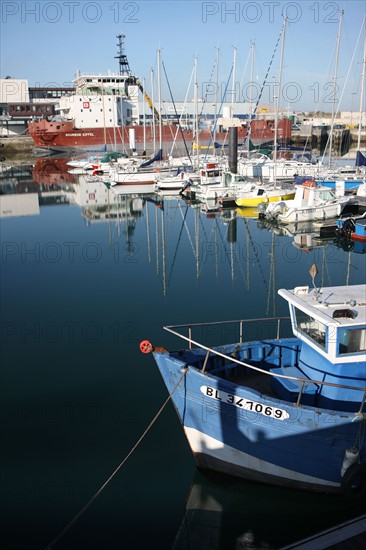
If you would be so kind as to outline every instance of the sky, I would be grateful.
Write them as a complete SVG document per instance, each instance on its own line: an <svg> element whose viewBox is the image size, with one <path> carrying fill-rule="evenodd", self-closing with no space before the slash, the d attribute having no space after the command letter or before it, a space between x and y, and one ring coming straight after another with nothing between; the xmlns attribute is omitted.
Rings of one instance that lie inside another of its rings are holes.
<svg viewBox="0 0 366 550"><path fill-rule="evenodd" d="M249 101L251 94L254 101L270 105L274 104L278 82L281 76L280 107L293 111L332 111L359 111L362 63L365 37L365 0L319 1L229 1L131 1L103 0L95 1L73 0L1 1L0 77L27 78L30 86L69 86L77 71L99 73L110 71L118 72L117 34L125 34L125 51L132 71L144 82L148 93L152 94L151 79L154 74L154 93L157 98L158 49L162 63L160 69L161 94L164 100L170 101L169 83L174 101L192 100L194 95L194 66L196 62L198 94L204 101L214 102L217 96L221 101L226 89L226 101L232 101L234 89L236 101ZM344 13L340 26L340 14L343 9ZM286 29L282 31L286 15ZM253 73L253 87L249 86ZM251 46L254 50L252 65Z"/></svg>

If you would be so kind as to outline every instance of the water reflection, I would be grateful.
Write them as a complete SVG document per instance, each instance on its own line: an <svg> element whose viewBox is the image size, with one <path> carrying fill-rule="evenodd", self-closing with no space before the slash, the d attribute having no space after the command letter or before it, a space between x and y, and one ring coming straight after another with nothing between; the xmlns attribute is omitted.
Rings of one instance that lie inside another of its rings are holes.
<svg viewBox="0 0 366 550"><path fill-rule="evenodd" d="M176 191L155 192L154 185L111 186L90 172L70 173L67 158L51 158L37 158L33 164L2 165L0 175L1 217L33 216L40 214L40 208L53 205L78 206L87 226L107 224L106 243L110 248L118 244L129 253L137 252L134 240L137 227L141 226L139 239L144 238L143 244L148 263L155 266L156 274L161 278L163 295L167 294L175 276L175 270L182 270L182 256L194 267L194 275L197 280L201 279L207 270L213 268L216 279L231 280L232 285L240 281L249 292L252 278L257 277L263 284L268 294L274 296L276 289L276 263L280 256L294 267L300 263L308 264L300 255L318 250L318 261L322 253L322 264L329 253L329 246L348 252L362 253L365 247L359 243L335 241L332 233L322 237L319 224L311 222L294 223L286 226L279 226L265 220L259 220L256 209L224 208L213 201L183 200ZM289 243L301 254L289 252ZM187 261L183 270L188 271ZM253 277L254 268L259 272Z"/></svg>
<svg viewBox="0 0 366 550"><path fill-rule="evenodd" d="M40 548L55 536L90 497L132 447L167 396L160 377L153 364L142 360L138 343L146 337L158 345L177 345L160 328L167 324L282 315L276 290L309 283L308 271L313 262L319 266L319 284L358 284L364 282L364 257L355 244L342 246L331 239L318 243L311 226L289 227L282 232L260 222L254 212L226 209L181 199L176 193L154 193L152 189L122 188L114 190L87 174L68 174L64 158L40 159L31 164L1 165L0 184L3 294L2 382L8 402L6 421L8 458L4 476L10 484L4 500L10 524L12 535L23 539L17 547ZM283 510L292 514L285 527L299 537L306 534L308 525L323 527L324 511L317 507L317 497L261 486L198 478L203 487L193 489L186 513L182 519L184 500L194 463L183 434L177 427L176 414L172 406L129 462L127 471L121 471L121 499L107 501L105 515L101 517L97 502L92 511L96 520L78 524L80 539L84 544L89 532L88 548L105 548L105 537L113 538L108 546L119 545L127 533L133 541L144 519L157 534L161 550L169 548L177 525L182 521L174 548L186 548L193 531L183 531L195 511L191 501L218 502L217 526L209 532L201 523L195 532L203 547L216 530L222 548L229 550L244 534L252 532L258 544L276 545L283 542ZM88 488L58 509L60 487L76 486ZM336 504L326 498L318 500L328 511L329 523ZM125 483L131 483L134 501L126 498ZM47 489L47 498L29 489L40 486ZM335 520L347 517L348 510L333 513ZM6 201L27 201L17 208ZM40 517L47 530L39 535ZM61 547L73 548L68 538ZM19 485L19 470L25 483Z"/></svg>
<svg viewBox="0 0 366 550"><path fill-rule="evenodd" d="M321 224L309 221L305 222L298 222L285 225L278 225L265 220L260 220L258 223L259 227L271 231L276 235L280 237L287 237L292 238L293 246L305 252L309 252L315 248L324 247L333 237L331 232L329 236L321 237Z"/></svg>
<svg viewBox="0 0 366 550"><path fill-rule="evenodd" d="M211 472L197 470L187 496L184 513L173 546L173 550L187 550L193 548L204 550L243 550L247 548L269 550L283 547L332 527L364 513L364 504L351 503L338 496L320 495L247 482Z"/></svg>
<svg viewBox="0 0 366 550"><path fill-rule="evenodd" d="M39 206L70 203L69 196L73 191L72 184L77 183L75 177L67 173L66 159L38 159L34 164L29 163L19 164L3 164L0 168L0 186L1 206L0 217L34 216L40 214Z"/></svg>

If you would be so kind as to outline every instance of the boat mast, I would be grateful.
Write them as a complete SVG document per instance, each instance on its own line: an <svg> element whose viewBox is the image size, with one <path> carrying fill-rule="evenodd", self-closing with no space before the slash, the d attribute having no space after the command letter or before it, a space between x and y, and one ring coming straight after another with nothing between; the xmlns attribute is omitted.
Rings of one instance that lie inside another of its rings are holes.
<svg viewBox="0 0 366 550"><path fill-rule="evenodd" d="M365 37L364 50L362 66L361 88L360 99L360 115L358 128L358 132L357 151L360 151L361 137L362 120L363 110L363 100L364 90L365 78L366 56L366 39Z"/></svg>
<svg viewBox="0 0 366 550"><path fill-rule="evenodd" d="M198 92L197 71L197 57L195 57L194 66L194 93L195 115L195 134L196 140L195 138L197 150L196 148L197 154L197 168L199 164L199 145L198 126L199 128L198 119Z"/></svg>
<svg viewBox="0 0 366 550"><path fill-rule="evenodd" d="M145 154L146 152L146 120L145 105L145 101L143 101L143 150ZM143 88L145 91L145 78L143 78Z"/></svg>
<svg viewBox="0 0 366 550"><path fill-rule="evenodd" d="M152 115L152 126L153 146L153 152L155 156L156 150L156 138L155 119L155 111L153 108ZM154 70L155 69L151 68L151 95L153 106L154 104Z"/></svg>
<svg viewBox="0 0 366 550"><path fill-rule="evenodd" d="M217 115L217 106L218 98L219 78L219 54L220 50L221 49L217 48L216 57L216 88L215 101L214 122L214 131L213 138L214 144L216 141L216 135Z"/></svg>
<svg viewBox="0 0 366 550"><path fill-rule="evenodd" d="M121 34L117 35L118 42L117 47L118 45L118 55L114 57L119 60L119 74L121 75L125 75L129 76L131 75L131 71L127 57L124 52L124 43L125 35L121 33Z"/></svg>
<svg viewBox="0 0 366 550"><path fill-rule="evenodd" d="M284 18L282 34L281 54L280 61L279 79L278 84L276 100L275 115L275 121L274 144L274 155L273 159L274 163L274 184L276 187L276 175L277 153L277 143L278 123L278 119L279 107L281 91L282 75L283 61L284 50L285 40L285 34L287 18L286 15ZM274 85L274 93L276 88L276 82Z"/></svg>
<svg viewBox="0 0 366 550"><path fill-rule="evenodd" d="M235 79L236 65L237 49L234 45L233 69L232 82L232 88L233 86L232 92L231 111L231 117L233 117L234 108L235 92Z"/></svg>
<svg viewBox="0 0 366 550"><path fill-rule="evenodd" d="M339 52L341 32L342 20L343 20L344 10L341 10L340 15L338 31L337 40L336 52L335 67L335 71L333 79L333 87L334 95L332 103L332 118L330 135L329 142L329 167L331 163L332 153L333 131L335 112L334 114L335 105L335 101L337 77L338 68Z"/></svg>
<svg viewBox="0 0 366 550"><path fill-rule="evenodd" d="M125 36L122 32L121 34L117 35L118 43L117 42L118 49L118 53L115 59L118 59L119 65L119 75L125 75L128 77L125 82L125 92L127 95L127 88L126 83L129 82L131 83L131 71L127 57L124 50L124 42ZM123 119L123 100L122 98L121 109L122 135L122 141L124 147L125 131Z"/></svg>
<svg viewBox="0 0 366 550"><path fill-rule="evenodd" d="M251 64L250 85L250 91L249 100L250 104L249 111L249 123L247 139L248 145L248 159L250 155L250 133L252 121L253 112L252 109L252 103L253 85L253 81L254 59L254 55L255 43L251 43Z"/></svg>
<svg viewBox="0 0 366 550"><path fill-rule="evenodd" d="M161 76L160 72L161 60L161 52L159 48L157 52L158 76L158 94L159 116L159 148L161 151L162 147L162 119L161 98Z"/></svg>

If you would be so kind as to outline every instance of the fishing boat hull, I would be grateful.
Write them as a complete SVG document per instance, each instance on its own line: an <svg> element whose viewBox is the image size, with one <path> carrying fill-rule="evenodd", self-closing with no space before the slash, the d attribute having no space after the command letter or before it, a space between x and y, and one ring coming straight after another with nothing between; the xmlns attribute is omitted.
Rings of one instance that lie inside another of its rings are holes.
<svg viewBox="0 0 366 550"><path fill-rule="evenodd" d="M283 224L295 223L300 222L315 221L331 219L338 217L341 213L343 209L341 204L330 204L319 207L312 207L299 209L295 208L290 208L283 213L279 213L277 217L278 221Z"/></svg>
<svg viewBox="0 0 366 550"><path fill-rule="evenodd" d="M359 432L360 420L355 413L321 409L311 405L313 398L311 391L302 398L306 404L299 405L253 389L242 377L240 383L230 376L225 379L207 373L189 364L193 361L197 364L197 358L201 351L201 366L205 356L204 350L191 350L184 352L169 353L164 350L154 353L154 357L174 404L177 413L198 466L251 480L283 486L326 492L338 492L344 489L342 470L346 449L352 447ZM296 338L281 342L286 348L296 350ZM225 349L224 353L229 354L239 347L235 344ZM366 452L365 442L362 451Z"/></svg>

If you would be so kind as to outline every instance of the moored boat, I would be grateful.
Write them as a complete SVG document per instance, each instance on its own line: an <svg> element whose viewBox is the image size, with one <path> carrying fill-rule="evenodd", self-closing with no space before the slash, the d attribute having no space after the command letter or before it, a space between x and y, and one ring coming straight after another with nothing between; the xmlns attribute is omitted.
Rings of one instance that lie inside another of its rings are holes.
<svg viewBox="0 0 366 550"><path fill-rule="evenodd" d="M263 203L270 203L293 199L295 195L295 191L294 186L282 187L267 184L265 185L258 183L254 183L249 185L248 189L240 191L235 198L235 202L239 207L243 208L247 207L252 208L256 207Z"/></svg>
<svg viewBox="0 0 366 550"><path fill-rule="evenodd" d="M187 348L168 351L145 341L140 344L141 351L151 351L166 385L198 466L257 481L303 489L328 492L342 492L347 496L364 498L366 494L366 419L365 410L366 388L366 316L365 285L316 288L301 286L291 290L279 289L278 294L288 302L293 335L289 337L289 325L285 318L230 321L220 323L194 324L163 327L170 333L188 342ZM235 334L233 343L218 341L212 348L208 339L223 337ZM244 340L243 334L255 334L252 340ZM311 272L314 281L316 270L314 265Z"/></svg>
<svg viewBox="0 0 366 550"><path fill-rule="evenodd" d="M345 237L349 239L361 241L366 241L366 211L364 214L360 216L349 217L341 219L336 220L336 233L337 237Z"/></svg>
<svg viewBox="0 0 366 550"><path fill-rule="evenodd" d="M315 181L309 180L300 185L297 185L294 199L268 203L262 203L259 208L261 209L260 216L269 219L275 219L280 223L290 223L308 221L323 220L335 218L341 214L347 204L352 201L352 197L340 196L336 196L333 191L325 187L318 186Z"/></svg>

